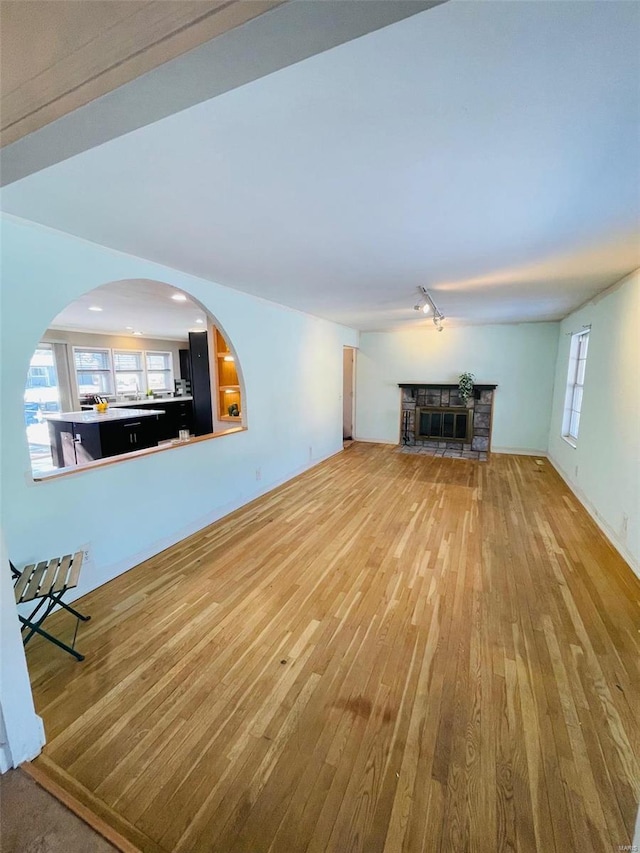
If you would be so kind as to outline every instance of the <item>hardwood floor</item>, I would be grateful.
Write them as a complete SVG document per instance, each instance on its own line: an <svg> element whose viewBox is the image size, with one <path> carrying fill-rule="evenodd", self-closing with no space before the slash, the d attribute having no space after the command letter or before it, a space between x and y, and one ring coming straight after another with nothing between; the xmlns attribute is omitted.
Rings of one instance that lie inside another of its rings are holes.
<svg viewBox="0 0 640 853"><path fill-rule="evenodd" d="M79 607L93 618L79 629L78 645L88 658L81 664L38 638L27 648L37 710L44 718L49 743L35 764L145 851L261 851L288 852L401 851L611 851L631 841L639 791L639 582L544 459L496 455L487 463L404 455L387 446L357 445L83 598ZM74 630L65 613L52 617L59 631Z"/></svg>

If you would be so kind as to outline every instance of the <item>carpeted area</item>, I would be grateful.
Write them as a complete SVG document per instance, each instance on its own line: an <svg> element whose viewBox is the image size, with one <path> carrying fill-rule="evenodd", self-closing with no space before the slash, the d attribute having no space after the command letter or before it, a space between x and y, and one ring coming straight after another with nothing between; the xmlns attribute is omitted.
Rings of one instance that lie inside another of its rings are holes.
<svg viewBox="0 0 640 853"><path fill-rule="evenodd" d="M0 776L0 850L4 853L89 853L112 853L115 848L21 770L11 770Z"/></svg>

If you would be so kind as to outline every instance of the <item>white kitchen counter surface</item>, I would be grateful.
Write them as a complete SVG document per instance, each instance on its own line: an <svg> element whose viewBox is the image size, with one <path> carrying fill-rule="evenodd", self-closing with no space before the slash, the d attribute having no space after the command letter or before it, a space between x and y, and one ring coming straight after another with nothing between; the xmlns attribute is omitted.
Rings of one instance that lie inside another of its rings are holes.
<svg viewBox="0 0 640 853"><path fill-rule="evenodd" d="M89 424L124 420L136 417L148 417L158 415L165 415L164 410L157 410L148 408L140 409L127 408L125 411L117 408L112 409L111 404L105 412L87 411L81 411L62 413L45 414L44 418L49 421L53 421L67 423L80 423Z"/></svg>
<svg viewBox="0 0 640 853"><path fill-rule="evenodd" d="M183 396L161 398L153 398L142 400L129 400L125 401L109 402L109 408L134 407L143 407L161 404L173 403L183 401L190 401L194 398L188 394Z"/></svg>

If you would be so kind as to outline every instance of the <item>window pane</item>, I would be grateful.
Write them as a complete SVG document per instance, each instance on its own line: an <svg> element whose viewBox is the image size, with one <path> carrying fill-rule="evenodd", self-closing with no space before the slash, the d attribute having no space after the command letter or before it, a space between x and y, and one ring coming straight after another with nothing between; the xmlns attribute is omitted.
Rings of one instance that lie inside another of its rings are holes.
<svg viewBox="0 0 640 853"><path fill-rule="evenodd" d="M116 371L142 371L142 353L133 351L114 351L114 366Z"/></svg>
<svg viewBox="0 0 640 853"><path fill-rule="evenodd" d="M586 359L582 359L578 361L577 369L576 382L581 385L584 384L584 377L585 373Z"/></svg>
<svg viewBox="0 0 640 853"><path fill-rule="evenodd" d="M109 350L75 350L74 355L76 369L110 370L109 357Z"/></svg>
<svg viewBox="0 0 640 853"><path fill-rule="evenodd" d="M571 414L569 433L572 437L576 438L578 437L578 433L580 417L580 413L574 410Z"/></svg>
<svg viewBox="0 0 640 853"><path fill-rule="evenodd" d="M77 375L78 383L78 388L80 395L103 394L112 394L113 388L110 373L102 372L79 371Z"/></svg>
<svg viewBox="0 0 640 853"><path fill-rule="evenodd" d="M25 417L28 424L41 421L43 412L51 412L60 410L59 392L53 350L49 347L43 345L36 350L31 360L24 394L25 412Z"/></svg>
<svg viewBox="0 0 640 853"><path fill-rule="evenodd" d="M138 394L143 392L143 382L142 373L132 373L119 371L116 375L116 392L120 394L134 393Z"/></svg>
<svg viewBox="0 0 640 853"><path fill-rule="evenodd" d="M580 414L581 409L583 393L583 388L580 386L575 386L572 404L572 409Z"/></svg>
<svg viewBox="0 0 640 853"><path fill-rule="evenodd" d="M165 352L146 352L147 371L163 371L171 369L171 353Z"/></svg>
<svg viewBox="0 0 640 853"><path fill-rule="evenodd" d="M587 355L588 346L589 340L589 333L586 333L580 336L580 342L578 354L578 359L586 359Z"/></svg>
<svg viewBox="0 0 640 853"><path fill-rule="evenodd" d="M154 391L165 390L170 390L171 376L169 372L163 371L157 372L148 372L148 385L149 389Z"/></svg>

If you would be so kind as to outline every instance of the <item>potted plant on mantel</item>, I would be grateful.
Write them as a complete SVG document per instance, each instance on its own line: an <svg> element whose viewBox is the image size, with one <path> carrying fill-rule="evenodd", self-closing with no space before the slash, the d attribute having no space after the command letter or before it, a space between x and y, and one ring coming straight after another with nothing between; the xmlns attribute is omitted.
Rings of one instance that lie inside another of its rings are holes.
<svg viewBox="0 0 640 853"><path fill-rule="evenodd" d="M458 395L462 401L465 406L469 398L473 394L475 374L468 372L463 372L459 377Z"/></svg>

